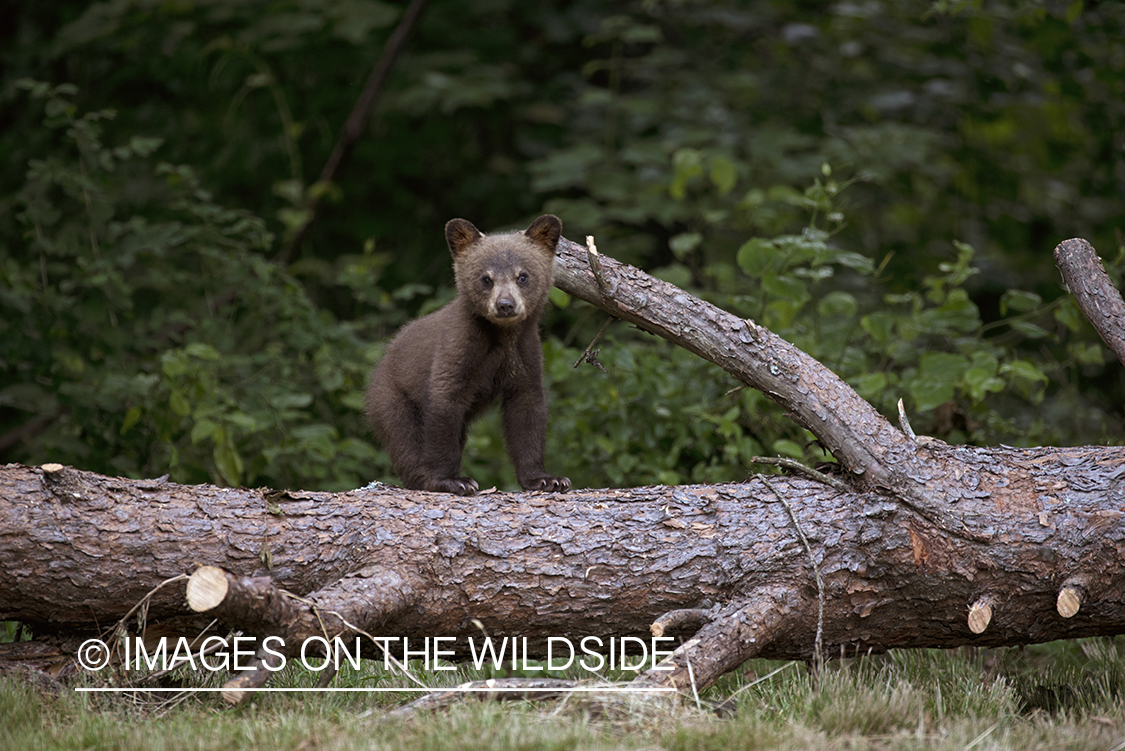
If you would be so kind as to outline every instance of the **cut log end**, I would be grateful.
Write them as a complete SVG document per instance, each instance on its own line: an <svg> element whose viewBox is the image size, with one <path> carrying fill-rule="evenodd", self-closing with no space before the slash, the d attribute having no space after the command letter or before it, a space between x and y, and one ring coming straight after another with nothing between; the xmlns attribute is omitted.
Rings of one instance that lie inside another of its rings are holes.
<svg viewBox="0 0 1125 751"><path fill-rule="evenodd" d="M213 609L223 603L227 595L230 586L226 575L222 569L212 566L203 566L193 573L189 579L186 588L186 597L189 607L196 612L205 612Z"/></svg>
<svg viewBox="0 0 1125 751"><path fill-rule="evenodd" d="M992 614L992 606L990 601L985 598L982 598L973 603L969 611L968 618L968 625L970 630L975 634L983 633L987 628L991 620Z"/></svg>
<svg viewBox="0 0 1125 751"><path fill-rule="evenodd" d="M1059 614L1064 618L1071 618L1079 611L1084 596L1081 587L1074 585L1065 585L1059 592L1057 600L1057 609Z"/></svg>
<svg viewBox="0 0 1125 751"><path fill-rule="evenodd" d="M234 689L224 689L221 693L222 699L229 704L234 705L238 704L244 700L251 692Z"/></svg>
<svg viewBox="0 0 1125 751"><path fill-rule="evenodd" d="M275 652L260 648L251 663L246 669L229 679L222 687L221 697L229 704L237 704L243 701L254 693L256 689L263 687L277 670L283 665L283 657Z"/></svg>

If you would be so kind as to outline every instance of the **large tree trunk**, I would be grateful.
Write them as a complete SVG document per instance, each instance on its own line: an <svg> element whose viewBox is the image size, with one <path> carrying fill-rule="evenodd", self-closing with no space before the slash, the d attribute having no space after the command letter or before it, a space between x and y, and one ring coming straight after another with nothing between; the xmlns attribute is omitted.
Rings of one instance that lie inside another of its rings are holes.
<svg viewBox="0 0 1125 751"><path fill-rule="evenodd" d="M339 494L228 489L107 478L56 465L0 468L0 617L34 624L38 632L84 633L113 624L147 596L147 618L183 628L215 617L256 636L278 635L290 650L309 636L456 637L444 646L465 655L469 637L527 637L530 654L541 655L548 637L646 637L654 623L661 634L696 634L667 660L668 671L648 671L638 679L649 684L705 687L750 657L811 658L818 644L829 654L906 647L1019 644L1082 636L1125 633L1125 448L1022 449L953 447L895 429L829 370L751 321L738 319L638 271L601 257L601 284L590 271L585 249L563 241L556 282L562 289L700 353L781 402L845 464L856 489L843 490L805 478L757 478L742 484L574 491L566 494L496 493L466 498L384 487ZM186 590L178 583L152 591L161 581L194 572Z"/></svg>

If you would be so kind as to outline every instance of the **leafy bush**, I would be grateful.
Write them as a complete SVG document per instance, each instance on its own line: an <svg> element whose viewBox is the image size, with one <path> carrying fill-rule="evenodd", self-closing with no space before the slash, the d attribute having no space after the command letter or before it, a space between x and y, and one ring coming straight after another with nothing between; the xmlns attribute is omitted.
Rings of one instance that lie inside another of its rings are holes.
<svg viewBox="0 0 1125 751"><path fill-rule="evenodd" d="M360 438L361 391L374 353L345 326L311 304L300 285L260 254L273 243L262 219L217 205L190 168L148 161L161 141L136 136L116 148L101 143L98 126L115 115L109 109L80 115L71 102L75 88L25 81L20 84L45 105L45 126L58 135L57 146L49 157L31 161L25 185L14 198L23 237L5 236L0 247L0 350L4 364L0 405L10 420L16 411L28 429L15 457L30 461L56 461L128 476L170 473L176 481L352 488L379 463L371 445Z"/></svg>

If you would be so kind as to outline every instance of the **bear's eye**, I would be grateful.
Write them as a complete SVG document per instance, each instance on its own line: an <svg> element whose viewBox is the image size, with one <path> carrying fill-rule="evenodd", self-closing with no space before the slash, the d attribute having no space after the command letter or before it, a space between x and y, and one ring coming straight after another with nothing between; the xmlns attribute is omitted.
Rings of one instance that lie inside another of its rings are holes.
<svg viewBox="0 0 1125 751"><path fill-rule="evenodd" d="M529 277L527 273L521 272L517 278L517 283L521 285L525 285L529 282Z"/></svg>
<svg viewBox="0 0 1125 751"><path fill-rule="evenodd" d="M481 277L481 284L484 289L489 289L493 286L493 281L490 276L487 274Z"/></svg>

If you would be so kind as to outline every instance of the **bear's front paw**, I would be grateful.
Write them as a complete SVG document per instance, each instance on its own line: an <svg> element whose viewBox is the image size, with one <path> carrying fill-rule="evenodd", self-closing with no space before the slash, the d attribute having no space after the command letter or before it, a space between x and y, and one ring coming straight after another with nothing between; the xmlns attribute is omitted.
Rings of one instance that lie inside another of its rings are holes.
<svg viewBox="0 0 1125 751"><path fill-rule="evenodd" d="M452 478L436 479L428 481L426 490L437 492L442 492L454 494L462 496L470 496L475 495L479 487L476 481L468 477L454 477Z"/></svg>
<svg viewBox="0 0 1125 751"><path fill-rule="evenodd" d="M560 477L547 476L534 479L523 485L524 490L534 491L557 492L565 492L569 490L571 486L569 478L565 477Z"/></svg>

